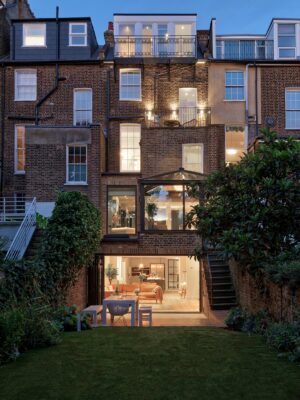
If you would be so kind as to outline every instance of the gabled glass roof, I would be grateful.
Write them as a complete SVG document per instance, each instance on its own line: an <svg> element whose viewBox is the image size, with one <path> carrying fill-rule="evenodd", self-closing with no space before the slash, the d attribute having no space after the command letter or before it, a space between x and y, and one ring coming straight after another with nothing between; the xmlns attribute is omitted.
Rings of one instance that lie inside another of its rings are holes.
<svg viewBox="0 0 300 400"><path fill-rule="evenodd" d="M179 168L179 170L167 173L154 176L147 178L142 179L142 182L147 182L168 181L180 181L187 182L202 181L206 180L206 175L199 173L191 171L186 170L183 168Z"/></svg>

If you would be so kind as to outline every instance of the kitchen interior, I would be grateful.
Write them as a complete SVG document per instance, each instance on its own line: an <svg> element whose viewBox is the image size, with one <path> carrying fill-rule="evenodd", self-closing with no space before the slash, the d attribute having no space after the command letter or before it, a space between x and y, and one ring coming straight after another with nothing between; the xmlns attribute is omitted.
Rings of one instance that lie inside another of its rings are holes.
<svg viewBox="0 0 300 400"><path fill-rule="evenodd" d="M121 293L132 295L134 294L138 295L140 304L145 305L151 305L154 312L199 312L200 277L199 274L199 262L186 256L105 256L105 270L106 272L108 266L113 267L117 269L117 276L110 282L105 272L105 296L107 296L116 290ZM157 291L157 285L161 294L159 297L154 295Z"/></svg>

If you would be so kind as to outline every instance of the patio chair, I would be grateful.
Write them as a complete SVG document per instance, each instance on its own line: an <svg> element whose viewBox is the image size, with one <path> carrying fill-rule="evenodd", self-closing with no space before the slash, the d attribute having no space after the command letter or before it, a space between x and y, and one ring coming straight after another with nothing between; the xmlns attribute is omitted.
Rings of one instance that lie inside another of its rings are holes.
<svg viewBox="0 0 300 400"><path fill-rule="evenodd" d="M122 320L125 327L126 325L127 327L127 321L126 323L125 315L129 313L129 310L130 306L121 305L117 304L116 305L112 304L109 304L108 306L108 310L111 316L111 325L115 325L119 320ZM115 317L120 317L116 320L115 322Z"/></svg>

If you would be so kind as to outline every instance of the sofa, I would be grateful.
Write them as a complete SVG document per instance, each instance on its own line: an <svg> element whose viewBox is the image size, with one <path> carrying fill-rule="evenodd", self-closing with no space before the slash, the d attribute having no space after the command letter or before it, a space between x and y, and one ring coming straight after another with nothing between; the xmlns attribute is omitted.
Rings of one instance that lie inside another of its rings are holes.
<svg viewBox="0 0 300 400"><path fill-rule="evenodd" d="M129 295L130 295L134 294L136 289L140 289L139 295L139 299L144 300L155 300L157 304L158 302L161 304L163 300L163 292L161 287L155 283L142 282L144 283L119 284L119 291L124 294ZM116 286L116 284L112 285L114 290L115 290Z"/></svg>

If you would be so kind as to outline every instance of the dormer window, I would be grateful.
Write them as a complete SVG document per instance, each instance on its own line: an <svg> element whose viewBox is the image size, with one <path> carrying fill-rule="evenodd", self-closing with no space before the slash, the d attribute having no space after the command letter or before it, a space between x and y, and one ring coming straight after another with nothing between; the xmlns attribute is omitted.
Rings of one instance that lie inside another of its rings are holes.
<svg viewBox="0 0 300 400"><path fill-rule="evenodd" d="M43 24L32 23L28 24L23 24L23 46L26 47L45 47L46 45L46 24Z"/></svg>
<svg viewBox="0 0 300 400"><path fill-rule="evenodd" d="M279 24L278 27L278 52L279 58L289 59L290 58L295 58L296 54L296 35L295 24Z"/></svg>
<svg viewBox="0 0 300 400"><path fill-rule="evenodd" d="M81 47L82 46L87 46L87 24L85 23L70 23L69 28L69 46Z"/></svg>

